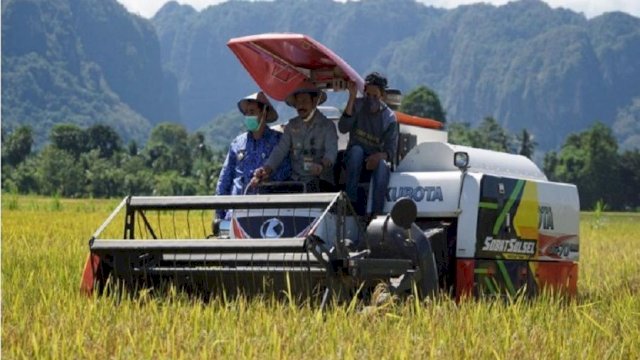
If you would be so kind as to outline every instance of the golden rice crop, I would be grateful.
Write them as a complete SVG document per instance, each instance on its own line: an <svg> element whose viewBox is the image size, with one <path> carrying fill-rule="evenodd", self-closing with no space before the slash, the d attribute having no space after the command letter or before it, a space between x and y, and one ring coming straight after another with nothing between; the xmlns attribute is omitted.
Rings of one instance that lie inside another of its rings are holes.
<svg viewBox="0 0 640 360"><path fill-rule="evenodd" d="M108 296L88 298L78 292L80 275L87 254L89 238L116 205L118 201L54 199L5 195L2 200L2 359L63 358L177 358L276 358L341 359L364 358L517 358L521 359L606 358L640 358L640 214L582 213L579 297L570 303L552 296L543 296L530 301L504 301L476 300L458 304L446 298L388 304L365 311L346 305L322 313L310 306L296 306L268 299L204 302L172 292L163 297L141 295L135 298Z"/></svg>

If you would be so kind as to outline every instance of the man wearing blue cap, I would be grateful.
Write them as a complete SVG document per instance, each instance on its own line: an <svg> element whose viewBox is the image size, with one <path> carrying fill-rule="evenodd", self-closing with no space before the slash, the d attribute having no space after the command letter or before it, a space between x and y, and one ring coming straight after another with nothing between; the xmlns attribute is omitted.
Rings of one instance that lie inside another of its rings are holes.
<svg viewBox="0 0 640 360"><path fill-rule="evenodd" d="M357 189L359 181L371 177L373 195L371 207L372 215L381 214L384 206L384 197L386 193L390 175L390 167L396 155L398 139L398 126L395 114L383 101L387 87L387 79L379 73L375 72L370 74L365 78L364 97L356 99L356 85L352 82L348 83L349 99L338 124L339 132L344 133L349 133L349 142L345 153L346 181L346 192L359 214L364 215L365 204L358 203Z"/></svg>

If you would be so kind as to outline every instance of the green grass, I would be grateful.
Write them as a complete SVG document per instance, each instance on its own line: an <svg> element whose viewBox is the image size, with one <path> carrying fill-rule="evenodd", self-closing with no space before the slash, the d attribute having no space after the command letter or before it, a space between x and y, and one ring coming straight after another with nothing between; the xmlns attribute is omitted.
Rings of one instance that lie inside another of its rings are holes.
<svg viewBox="0 0 640 360"><path fill-rule="evenodd" d="M579 297L570 303L549 295L531 300L509 302L481 300L457 304L445 297L418 303L409 301L361 311L347 305L322 313L310 306L295 306L271 300L245 300L204 302L173 293L160 297L143 296L118 300L112 296L87 298L78 292L80 275L87 254L89 238L120 200L75 200L12 196L2 197L2 359L69 358L185 358L292 358L327 359L374 358L516 358L520 359L607 358L640 359L640 214L582 213Z"/></svg>

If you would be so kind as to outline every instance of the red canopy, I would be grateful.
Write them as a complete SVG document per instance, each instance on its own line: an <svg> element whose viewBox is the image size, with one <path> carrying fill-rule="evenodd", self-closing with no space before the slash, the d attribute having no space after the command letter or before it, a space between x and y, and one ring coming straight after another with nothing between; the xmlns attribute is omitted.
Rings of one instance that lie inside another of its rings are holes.
<svg viewBox="0 0 640 360"><path fill-rule="evenodd" d="M346 81L350 80L356 82L358 90L362 93L364 88L364 80L353 68L331 50L312 38L303 34L281 33L268 33L230 39L227 44L257 84L267 95L276 100L283 101L304 82L309 80L321 89L333 89L346 87ZM443 124L435 120L410 115L396 111L398 122L402 124L437 129L442 128Z"/></svg>
<svg viewBox="0 0 640 360"><path fill-rule="evenodd" d="M302 34L291 34L271 33L243 37L231 39L227 44L261 89L274 100L282 101L302 83L306 80L310 80L321 89L332 89L338 86L346 86L346 80L356 81L359 91L363 90L364 82L357 72L335 53L310 37Z"/></svg>

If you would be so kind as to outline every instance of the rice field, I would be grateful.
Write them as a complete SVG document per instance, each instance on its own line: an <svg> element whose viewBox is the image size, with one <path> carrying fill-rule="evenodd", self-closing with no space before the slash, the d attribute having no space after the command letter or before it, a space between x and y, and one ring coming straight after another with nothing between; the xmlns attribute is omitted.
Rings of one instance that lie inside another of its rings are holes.
<svg viewBox="0 0 640 360"><path fill-rule="evenodd" d="M467 301L460 304L443 297L419 302L412 300L363 309L349 304L321 312L310 306L299 306L267 299L204 302L173 292L162 297L142 295L118 300L113 296L87 298L78 291L81 272L87 255L89 238L120 200L74 200L2 195L2 359L82 359L86 358L171 359L259 358L330 359L486 358L509 359L640 359L640 214L583 213L581 217L581 254L578 298L570 302L548 295L529 301Z"/></svg>

